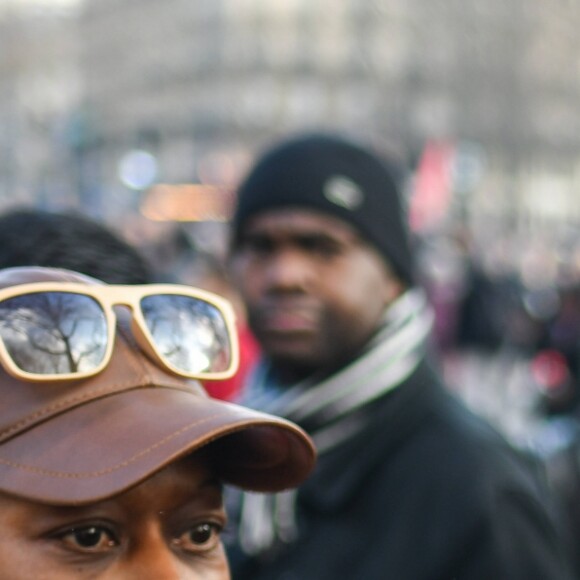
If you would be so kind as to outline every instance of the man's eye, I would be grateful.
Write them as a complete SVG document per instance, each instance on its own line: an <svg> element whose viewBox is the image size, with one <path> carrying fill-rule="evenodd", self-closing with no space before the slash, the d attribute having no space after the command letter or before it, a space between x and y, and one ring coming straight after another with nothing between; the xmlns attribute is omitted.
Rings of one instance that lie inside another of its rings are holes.
<svg viewBox="0 0 580 580"><path fill-rule="evenodd" d="M331 240L324 239L318 238L307 238L302 241L302 248L309 253L327 257L338 255L342 250L340 245Z"/></svg>
<svg viewBox="0 0 580 580"><path fill-rule="evenodd" d="M267 254L273 251L274 245L270 239L265 237L253 236L255 237L248 237L242 240L242 248L251 253L256 254Z"/></svg>
<svg viewBox="0 0 580 580"><path fill-rule="evenodd" d="M219 537L222 527L215 523L205 522L196 525L185 532L178 538L174 542L187 551L205 551L214 548L219 542Z"/></svg>
<svg viewBox="0 0 580 580"><path fill-rule="evenodd" d="M118 545L118 541L110 530L102 526L86 526L84 527L72 528L57 535L67 546L78 550L98 552L106 550Z"/></svg>

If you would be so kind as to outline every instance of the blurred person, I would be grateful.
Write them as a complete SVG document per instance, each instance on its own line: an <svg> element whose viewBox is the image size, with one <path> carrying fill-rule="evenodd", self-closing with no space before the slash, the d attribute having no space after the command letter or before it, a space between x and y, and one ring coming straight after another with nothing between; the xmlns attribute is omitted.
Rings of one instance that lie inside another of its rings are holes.
<svg viewBox="0 0 580 580"><path fill-rule="evenodd" d="M530 363L531 373L540 396L537 403L539 418L538 425L526 442L545 462L550 481L567 515L566 521L574 547L580 542L580 339L580 284L567 284L559 289L560 302L556 314L546 324L546 328L537 352ZM575 549L574 554L577 574L580 579L580 553Z"/></svg>
<svg viewBox="0 0 580 580"><path fill-rule="evenodd" d="M52 212L33 208L19 208L0 215L0 268L34 265L71 269L110 283L137 284L150 283L167 276L167 272L153 269L142 253L106 226L80 214ZM222 380L206 380L202 383L211 396L225 400L232 400L237 396L248 370L256 360L258 353L257 344L246 325L241 301L227 279L227 274L216 258L193 251L180 229L172 237L180 248L179 272L173 274L174 281L202 287L226 297L233 303L237 315L240 350L240 362L238 371L230 378Z"/></svg>
<svg viewBox="0 0 580 580"><path fill-rule="evenodd" d="M361 146L337 135L315 134L294 137L263 153L240 186L232 227L230 267L246 304L249 322L264 354L242 400L257 409L273 411L297 422L314 438L320 459L312 476L295 492L261 496L246 494L230 496L238 522L238 536L229 548L235 580L341 580L526 579L570 578L569 563L545 481L530 458L517 452L482 419L473 415L447 390L433 364L428 345L433 316L421 288L415 282L414 254L402 208L400 169Z"/></svg>
<svg viewBox="0 0 580 580"><path fill-rule="evenodd" d="M0 270L0 577L12 580L152 579L229 579L230 574L220 535L227 522L221 495L224 482L254 491L277 491L297 485L309 474L314 462L314 448L302 430L288 421L209 398L194 377L212 371L222 358L210 358L205 366L189 367L165 348L161 321L177 324L184 316L205 317L213 309L214 330L226 345L232 336L223 299L176 285L115 286L62 269L26 267ZM194 357L204 354L204 345L188 340L179 346ZM172 345L188 337L172 333ZM228 357L222 368L234 363L235 358Z"/></svg>
<svg viewBox="0 0 580 580"><path fill-rule="evenodd" d="M196 251L195 246L190 236L181 223L169 223L164 224L162 233L156 235L154 240L143 246L143 250L153 265L157 276L160 280L168 282L180 282L191 265L191 260Z"/></svg>
<svg viewBox="0 0 580 580"><path fill-rule="evenodd" d="M552 350L561 355L569 375L569 386L558 396L557 392L551 401L546 400L546 412L556 414L565 414L570 413L578 416L580 396L580 284L559 288L559 306L556 313L547 324L546 333L539 347Z"/></svg>
<svg viewBox="0 0 580 580"><path fill-rule="evenodd" d="M106 226L83 215L74 213L54 212L25 207L12 210L0 215L0 268L31 265L63 268L81 272L109 283L140 284L152 282L154 277L150 265L140 252Z"/></svg>

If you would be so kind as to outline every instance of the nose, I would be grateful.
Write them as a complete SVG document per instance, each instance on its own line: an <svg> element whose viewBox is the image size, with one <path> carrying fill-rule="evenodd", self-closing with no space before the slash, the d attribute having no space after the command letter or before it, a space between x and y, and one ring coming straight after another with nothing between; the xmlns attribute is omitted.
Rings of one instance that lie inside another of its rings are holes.
<svg viewBox="0 0 580 580"><path fill-rule="evenodd" d="M300 252L295 249L284 249L272 255L266 269L266 279L268 286L271 290L286 291L304 290L308 288L313 281L314 271L308 259Z"/></svg>
<svg viewBox="0 0 580 580"><path fill-rule="evenodd" d="M225 556L221 559L217 557L210 565L203 557L195 558L192 554L190 557L180 558L177 550L173 549L171 541L155 533L155 537L150 536L147 542L135 547L129 563L129 570L121 576L128 580L229 580L230 576Z"/></svg>
<svg viewBox="0 0 580 580"><path fill-rule="evenodd" d="M164 550L151 550L145 555L141 555L138 562L134 568L133 573L130 577L133 580L201 580L203 576L196 573L194 569L183 562L167 548Z"/></svg>

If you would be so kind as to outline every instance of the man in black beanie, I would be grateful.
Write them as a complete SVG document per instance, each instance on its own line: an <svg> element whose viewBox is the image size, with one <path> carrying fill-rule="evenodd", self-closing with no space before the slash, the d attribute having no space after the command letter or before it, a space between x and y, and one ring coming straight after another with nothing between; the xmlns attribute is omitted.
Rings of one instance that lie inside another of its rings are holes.
<svg viewBox="0 0 580 580"><path fill-rule="evenodd" d="M422 291L415 283L413 258L396 168L354 142L331 135L313 133L283 142L264 154L241 185L232 225L231 270L247 306L250 324L265 354L246 391L244 404L285 416L304 426L316 443L321 457L313 475L298 491L266 496L247 494L231 499L238 506L237 533L230 550L234 580L491 580L569 579L568 563L545 486L526 459L518 455L492 428L466 410L443 386L426 353L433 315Z"/></svg>

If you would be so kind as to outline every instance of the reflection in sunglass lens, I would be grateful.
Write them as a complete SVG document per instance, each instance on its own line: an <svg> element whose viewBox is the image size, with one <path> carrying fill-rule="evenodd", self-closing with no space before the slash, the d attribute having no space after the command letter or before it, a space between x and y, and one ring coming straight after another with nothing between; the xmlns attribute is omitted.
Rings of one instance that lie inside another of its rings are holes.
<svg viewBox="0 0 580 580"><path fill-rule="evenodd" d="M90 297L67 292L38 292L8 299L0 302L0 335L10 356L17 367L26 372L42 375L78 373L90 371L98 367L105 355L107 343L107 321L99 304Z"/></svg>
<svg viewBox="0 0 580 580"><path fill-rule="evenodd" d="M200 299L184 296L165 294L145 297L141 301L141 309L147 325L159 352L171 366L183 372L194 374L223 372L230 367L232 354L228 331L221 311L211 304Z"/></svg>

